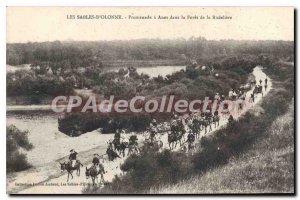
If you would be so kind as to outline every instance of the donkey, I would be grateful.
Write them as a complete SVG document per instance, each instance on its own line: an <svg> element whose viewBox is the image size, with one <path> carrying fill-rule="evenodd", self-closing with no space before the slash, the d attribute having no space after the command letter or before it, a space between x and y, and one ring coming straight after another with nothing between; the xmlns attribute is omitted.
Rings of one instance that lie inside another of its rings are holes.
<svg viewBox="0 0 300 200"><path fill-rule="evenodd" d="M70 162L65 163L64 161L64 163L60 163L60 167L62 171L66 170L68 173L67 181L68 183L69 179L70 174L73 180L73 171L76 171L76 175L79 176L80 176L80 166L84 167L83 166L80 162L81 161L77 160L74 167L72 167L72 163Z"/></svg>

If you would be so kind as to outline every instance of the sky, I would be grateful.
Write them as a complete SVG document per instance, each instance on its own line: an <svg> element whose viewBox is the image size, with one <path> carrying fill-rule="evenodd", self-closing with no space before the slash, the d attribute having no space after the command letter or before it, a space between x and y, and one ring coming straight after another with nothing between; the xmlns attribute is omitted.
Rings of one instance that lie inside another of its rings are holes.
<svg viewBox="0 0 300 200"><path fill-rule="evenodd" d="M177 38L204 37L209 40L233 39L238 40L294 40L294 8L290 7L7 7L7 25L6 38L8 43L27 42L39 42L61 40L89 41L104 40L125 40L147 38L173 39ZM75 15L75 18L79 15L121 15L123 19L66 19L68 15ZM153 16L177 16L180 19L153 19ZM129 19L129 15L134 16L151 16L152 19ZM213 16L226 16L232 19L213 19ZM198 19L187 19L187 15L194 16L198 16ZM186 19L181 19L182 15ZM201 15L205 19L200 19Z"/></svg>

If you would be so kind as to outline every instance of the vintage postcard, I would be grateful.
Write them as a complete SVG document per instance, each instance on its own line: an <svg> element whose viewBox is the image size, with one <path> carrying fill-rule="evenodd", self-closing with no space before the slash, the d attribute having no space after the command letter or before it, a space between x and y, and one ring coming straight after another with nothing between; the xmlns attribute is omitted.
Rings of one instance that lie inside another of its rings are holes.
<svg viewBox="0 0 300 200"><path fill-rule="evenodd" d="M295 194L294 97L295 90L294 7L7 7L6 70L6 146L7 194L249 194Z"/></svg>

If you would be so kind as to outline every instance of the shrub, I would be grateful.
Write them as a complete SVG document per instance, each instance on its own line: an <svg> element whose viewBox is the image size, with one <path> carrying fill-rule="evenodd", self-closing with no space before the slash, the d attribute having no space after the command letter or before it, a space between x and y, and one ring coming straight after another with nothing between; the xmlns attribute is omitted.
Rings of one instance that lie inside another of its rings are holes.
<svg viewBox="0 0 300 200"><path fill-rule="evenodd" d="M22 153L19 152L20 148L24 149L25 150L30 150L34 147L33 146L28 140L28 132L26 131L21 131L14 126L15 125L11 125L6 128L6 166L7 172L11 172L20 171L30 168L30 164L27 162L26 155Z"/></svg>
<svg viewBox="0 0 300 200"><path fill-rule="evenodd" d="M169 118L170 114L168 113L163 114L159 113L155 113L151 114L147 113L142 114L136 113L123 114L117 113L106 114L86 112L87 113L74 112L76 113L69 113L62 118L58 120L59 127L59 131L60 131L68 135L77 136L81 134L95 130L102 127L102 133L110 133L114 132L118 129L126 129L131 132L137 132L144 131L149 125L153 117L159 122L164 121Z"/></svg>
<svg viewBox="0 0 300 200"><path fill-rule="evenodd" d="M190 174L192 174L192 170L188 164L189 162L188 158L185 154L173 152L166 150L160 153L155 149L144 149L140 155L133 155L128 158L121 166L121 170L127 172L126 176L120 178L116 176L111 184L105 187L101 192L108 193L140 193L156 185L159 185L165 183L174 183L180 179L186 177ZM87 189L88 193L91 191Z"/></svg>
<svg viewBox="0 0 300 200"><path fill-rule="evenodd" d="M65 81L61 81L59 78L52 75L42 76L36 76L33 72L29 71L20 70L13 73L7 73L7 96L18 96L22 95L31 97L34 104L39 101L41 96L50 96L74 94L73 85Z"/></svg>

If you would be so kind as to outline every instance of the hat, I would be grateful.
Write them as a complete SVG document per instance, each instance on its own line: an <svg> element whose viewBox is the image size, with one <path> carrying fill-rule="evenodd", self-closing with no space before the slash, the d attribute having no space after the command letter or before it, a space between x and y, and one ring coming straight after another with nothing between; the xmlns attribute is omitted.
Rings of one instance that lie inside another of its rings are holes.
<svg viewBox="0 0 300 200"><path fill-rule="evenodd" d="M71 149L70 152L74 152L74 149Z"/></svg>

